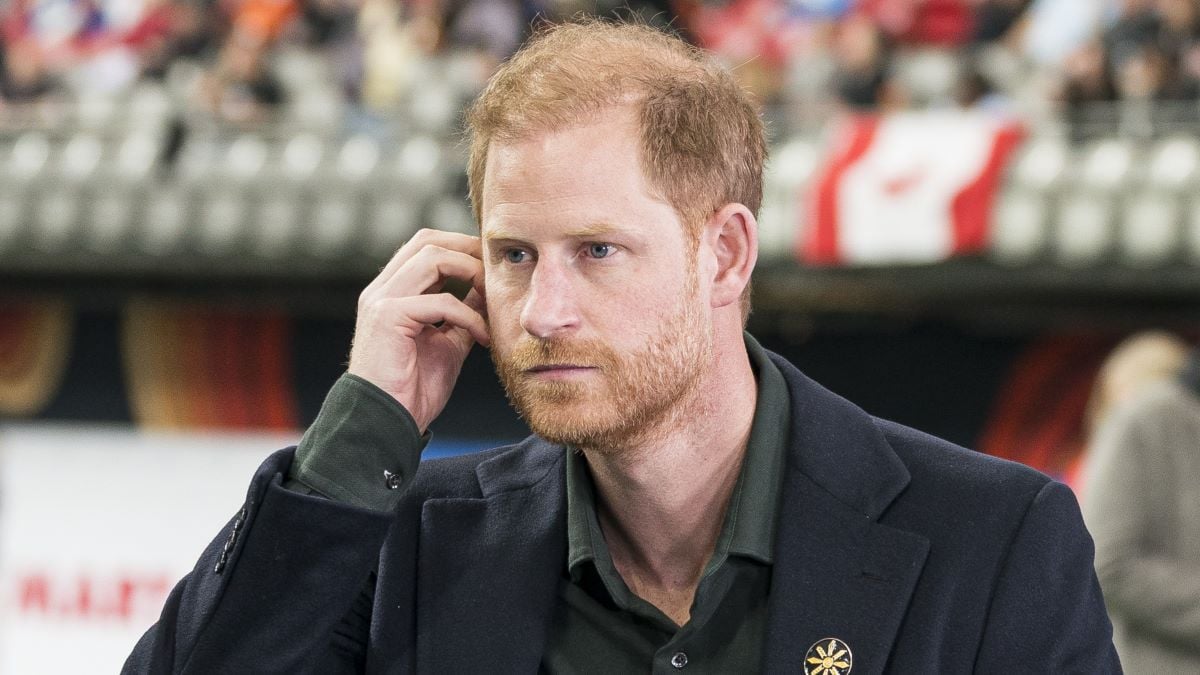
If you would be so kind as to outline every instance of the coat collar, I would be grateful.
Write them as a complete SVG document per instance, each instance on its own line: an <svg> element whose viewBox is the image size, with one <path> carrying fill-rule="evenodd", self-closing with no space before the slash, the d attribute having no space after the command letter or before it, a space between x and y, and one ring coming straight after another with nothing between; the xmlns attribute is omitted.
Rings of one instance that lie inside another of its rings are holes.
<svg viewBox="0 0 1200 675"><path fill-rule="evenodd" d="M533 438L480 464L476 470L482 498L440 498L427 500L422 508L417 577L417 672L537 672L554 613L556 593L566 565L564 452L561 447Z"/></svg>
<svg viewBox="0 0 1200 675"><path fill-rule="evenodd" d="M909 473L868 414L807 378L786 360L770 355L788 382L791 405L790 449L779 510L764 662L766 672L801 671L810 645L824 638L843 639L853 652L855 674L882 672L928 551L928 539L879 524L878 519L909 483ZM423 505L418 570L418 671L477 671L484 663L504 671L536 672L553 618L558 584L563 582L566 559L565 449L533 438L480 464L476 470L481 498L433 498Z"/></svg>
<svg viewBox="0 0 1200 675"><path fill-rule="evenodd" d="M851 649L854 673L882 673L926 558L930 544L926 538L880 524L878 520L909 483L911 476L869 414L811 381L781 357L771 356L788 381L792 407L791 448L780 507L764 660L765 672L807 672L805 660L812 645L832 637Z"/></svg>
<svg viewBox="0 0 1200 675"><path fill-rule="evenodd" d="M860 408L811 380L784 358L772 353L770 357L787 379L792 408L789 470L800 472L842 504L869 519L876 520L909 483L911 476L875 423L874 419Z"/></svg>

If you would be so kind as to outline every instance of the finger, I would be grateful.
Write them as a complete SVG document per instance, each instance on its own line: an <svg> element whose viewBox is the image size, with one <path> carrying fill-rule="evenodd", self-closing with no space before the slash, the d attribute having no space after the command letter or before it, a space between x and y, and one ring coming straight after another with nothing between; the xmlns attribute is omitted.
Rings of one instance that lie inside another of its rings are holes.
<svg viewBox="0 0 1200 675"><path fill-rule="evenodd" d="M372 293L381 297L400 297L440 291L442 285L447 279L454 278L469 282L473 287L482 285L483 273L483 264L479 259L461 252L430 245L420 251L384 283L374 289Z"/></svg>
<svg viewBox="0 0 1200 675"><path fill-rule="evenodd" d="M392 257L372 282L368 285L367 290L385 284L406 263L427 246L432 245L446 249L453 250L481 259L482 251L480 237L431 229L421 229L395 252Z"/></svg>
<svg viewBox="0 0 1200 675"><path fill-rule="evenodd" d="M413 296L385 300L384 303L393 305L397 323L414 337L427 327L443 322L443 328L447 327L461 329L469 338L486 346L490 344L490 337L486 322L480 314L452 295L447 293Z"/></svg>
<svg viewBox="0 0 1200 675"><path fill-rule="evenodd" d="M463 301L466 305L481 314L485 320L488 320L485 295L479 290L480 286L471 289L464 298Z"/></svg>

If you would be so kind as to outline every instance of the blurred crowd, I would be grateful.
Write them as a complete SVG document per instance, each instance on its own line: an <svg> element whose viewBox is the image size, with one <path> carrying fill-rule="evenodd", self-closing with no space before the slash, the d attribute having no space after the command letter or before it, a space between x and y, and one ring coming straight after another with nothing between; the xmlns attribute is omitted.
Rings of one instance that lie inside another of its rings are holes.
<svg viewBox="0 0 1200 675"><path fill-rule="evenodd" d="M512 53L538 22L585 14L636 17L668 27L722 56L764 103L824 116L832 105L868 111L945 105L1052 112L1129 101L1193 101L1200 97L1200 0L629 0L150 0L0 0L0 114L61 97L114 97L148 83L170 88L177 103L232 122L255 123L314 85L335 90L343 101L368 114L381 114L422 84L421 63L451 54L459 61L456 77L478 87L497 62ZM302 76L308 70L320 71L319 80Z"/></svg>

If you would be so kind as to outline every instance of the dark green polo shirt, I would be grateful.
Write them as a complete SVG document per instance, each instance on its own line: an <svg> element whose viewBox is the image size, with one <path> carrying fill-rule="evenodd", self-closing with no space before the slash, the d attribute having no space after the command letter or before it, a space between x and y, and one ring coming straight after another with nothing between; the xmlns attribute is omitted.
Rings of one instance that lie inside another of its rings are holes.
<svg viewBox="0 0 1200 675"><path fill-rule="evenodd" d="M745 338L758 383L757 405L743 464L733 491L713 555L704 568L687 624L680 627L654 606L633 594L615 569L597 518L592 480L584 456L570 451L567 460L567 492L568 566L556 609L555 625L544 656L543 671L551 673L581 673L585 672L722 673L759 672L766 624L776 516L787 449L789 422L789 395L781 373L753 338Z"/></svg>
<svg viewBox="0 0 1200 675"><path fill-rule="evenodd" d="M784 377L749 334L744 337L758 384L756 409L746 452L714 553L704 569L687 625L679 627L655 607L632 593L613 566L596 514L594 488L584 457L569 451L566 464L568 559L555 609L554 625L543 659L543 673L617 672L702 673L758 672L761 664L778 504L787 449L790 401ZM316 421L301 440L287 487L382 511L394 509L404 490L391 488L412 476L428 436L420 437L410 415L391 397L363 379L347 374L334 385Z"/></svg>

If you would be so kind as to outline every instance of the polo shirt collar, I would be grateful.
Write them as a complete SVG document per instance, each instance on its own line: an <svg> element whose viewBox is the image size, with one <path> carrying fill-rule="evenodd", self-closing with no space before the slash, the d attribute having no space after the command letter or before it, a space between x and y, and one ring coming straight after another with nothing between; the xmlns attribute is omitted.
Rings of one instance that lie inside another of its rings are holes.
<svg viewBox="0 0 1200 675"><path fill-rule="evenodd" d="M728 555L742 556L765 564L772 564L779 498L781 493L790 421L790 397L783 375L752 336L744 332L745 345L757 380L756 406L744 461L732 494L715 550L705 573L721 564ZM568 571L577 579L577 567L587 560L609 568L610 557L600 529L596 513L594 488L585 457L577 450L568 447L566 465L566 499L567 503Z"/></svg>

